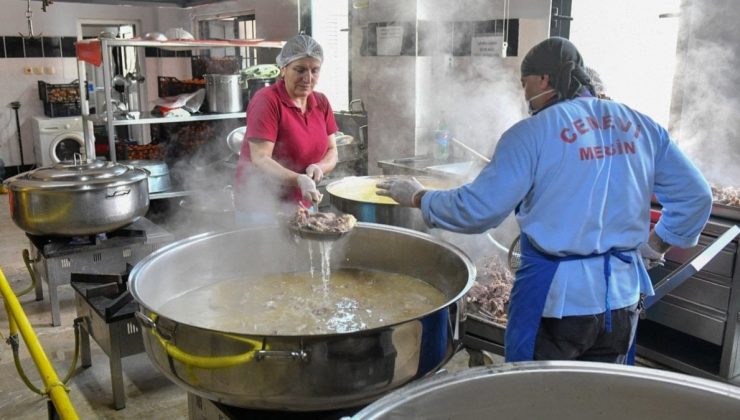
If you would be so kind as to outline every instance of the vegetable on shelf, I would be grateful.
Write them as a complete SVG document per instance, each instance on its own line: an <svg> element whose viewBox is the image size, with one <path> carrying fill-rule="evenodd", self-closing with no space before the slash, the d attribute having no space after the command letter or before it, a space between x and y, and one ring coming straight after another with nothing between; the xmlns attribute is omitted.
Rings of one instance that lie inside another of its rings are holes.
<svg viewBox="0 0 740 420"><path fill-rule="evenodd" d="M278 77L280 70L276 65L272 64L262 64L258 65L252 66L246 69L241 72L243 77L248 80L251 79L273 79Z"/></svg>

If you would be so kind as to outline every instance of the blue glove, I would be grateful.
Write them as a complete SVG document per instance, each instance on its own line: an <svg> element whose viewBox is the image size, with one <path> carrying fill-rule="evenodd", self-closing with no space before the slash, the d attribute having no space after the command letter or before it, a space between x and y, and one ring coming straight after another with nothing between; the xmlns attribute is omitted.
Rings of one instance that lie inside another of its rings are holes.
<svg viewBox="0 0 740 420"><path fill-rule="evenodd" d="M415 207L417 197L425 191L423 185L413 177L409 179L393 179L379 183L375 186L378 188L377 195L390 197L402 206L411 207Z"/></svg>

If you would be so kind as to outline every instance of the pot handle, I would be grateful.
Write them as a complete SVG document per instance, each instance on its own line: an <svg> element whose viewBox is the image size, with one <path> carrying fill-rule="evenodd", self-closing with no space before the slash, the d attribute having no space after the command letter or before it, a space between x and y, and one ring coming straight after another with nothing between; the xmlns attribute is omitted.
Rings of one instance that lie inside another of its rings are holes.
<svg viewBox="0 0 740 420"><path fill-rule="evenodd" d="M193 355L182 350L159 334L156 323L157 315L152 312L150 317L138 311L134 314L140 322L160 344L168 356L190 367L209 369L225 368L252 361L255 357L263 343L258 341L230 334L220 333L220 335L251 345L251 349L241 354L225 356L218 356L214 357Z"/></svg>

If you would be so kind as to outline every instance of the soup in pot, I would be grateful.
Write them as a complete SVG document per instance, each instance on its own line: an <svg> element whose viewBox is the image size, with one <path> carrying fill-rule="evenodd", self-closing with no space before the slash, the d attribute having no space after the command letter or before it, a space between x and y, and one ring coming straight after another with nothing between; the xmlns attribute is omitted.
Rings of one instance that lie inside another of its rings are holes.
<svg viewBox="0 0 740 420"><path fill-rule="evenodd" d="M161 315L193 326L251 335L307 335L345 333L384 326L416 318L442 306L447 300L443 293L428 283L407 275L355 269L332 270L329 281L322 281L321 276L312 277L309 273L278 273L254 277L225 279L185 293L165 303L158 311Z"/></svg>

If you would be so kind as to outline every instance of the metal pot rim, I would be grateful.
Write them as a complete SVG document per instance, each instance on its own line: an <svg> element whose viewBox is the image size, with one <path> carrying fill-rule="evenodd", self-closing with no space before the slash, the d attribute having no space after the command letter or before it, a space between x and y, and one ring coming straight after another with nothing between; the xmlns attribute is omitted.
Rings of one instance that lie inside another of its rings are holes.
<svg viewBox="0 0 740 420"><path fill-rule="evenodd" d="M69 176L64 176L63 167L74 167L63 162L52 167L44 167L19 174L3 182L11 191L52 191L56 190L63 191L83 191L107 188L116 188L137 183L148 178L148 172L142 169L119 164L114 164L107 167L118 169L118 171L87 171L83 169L73 172L69 171ZM58 179L50 178L34 178L34 175L42 171L48 171L53 173L53 168L59 168L62 174Z"/></svg>
<svg viewBox="0 0 740 420"><path fill-rule="evenodd" d="M468 279L465 287L453 297L447 299L443 305L418 315L414 318L372 328L341 333L321 334L270 335L266 334L245 334L241 332L235 332L205 328L193 325L177 320L172 320L178 323L202 330L211 332L232 334L240 336L252 337L256 336L263 337L297 338L302 337L320 338L335 337L343 337L360 334L371 334L390 327L407 323L430 315L448 307L453 303L462 300L475 281L477 269L466 254L455 245L425 233L410 229L388 225L364 222L358 222L356 227L399 232L441 245L445 247L460 258L468 268ZM130 273L129 291L136 302L142 307L166 319L170 318L149 307L139 295L136 284L141 273L151 264L163 255L173 250L186 245L211 239L217 237L236 233L235 231L223 231L219 232L208 232L196 235L176 241L153 252L136 264ZM278 224L269 226L240 228L236 232L255 229L279 228Z"/></svg>
<svg viewBox="0 0 740 420"><path fill-rule="evenodd" d="M463 383L467 381L488 378L501 378L538 373L542 374L573 373L593 373L615 375L626 378L644 379L646 381L679 385L691 389L701 390L740 401L740 391L732 386L712 380L691 376L679 373L635 366L618 365L608 363L577 361L533 361L529 362L506 363L502 365L476 367L445 375L436 375L421 379L403 387L395 390L372 403L353 416L358 419L377 418L407 404L414 399L435 393L447 387Z"/></svg>

